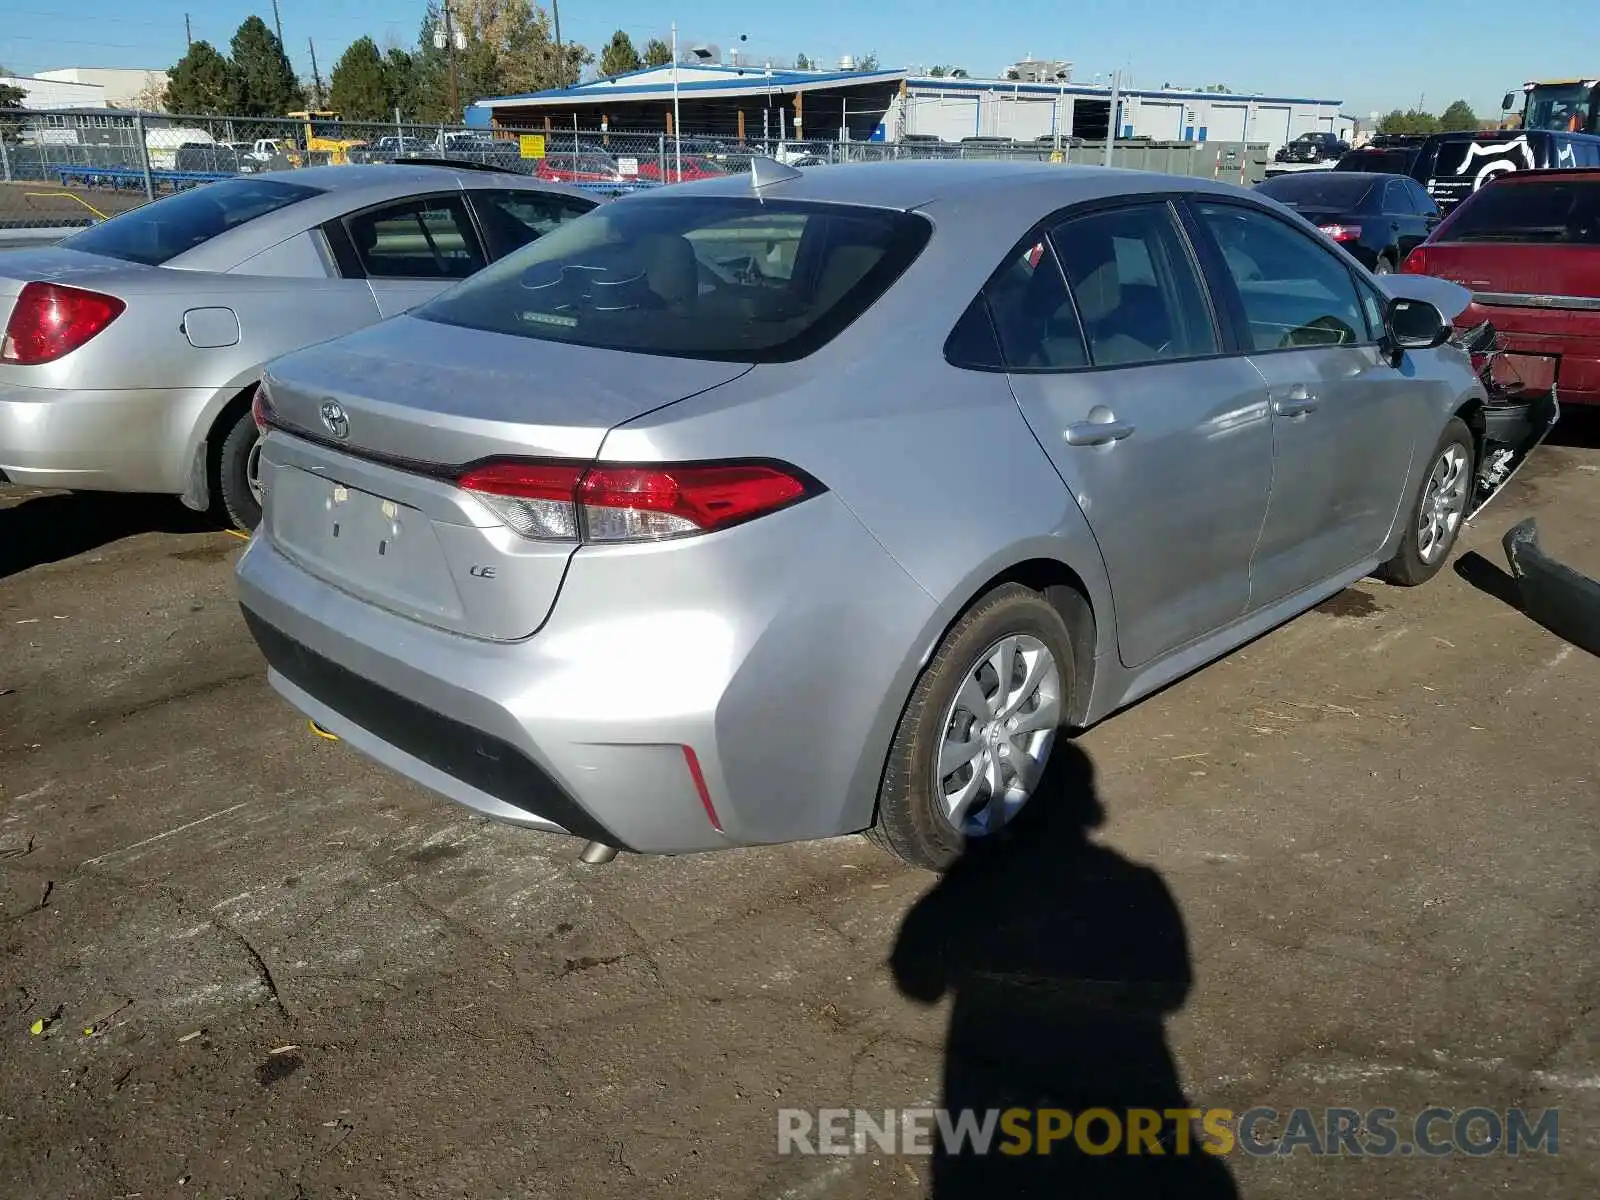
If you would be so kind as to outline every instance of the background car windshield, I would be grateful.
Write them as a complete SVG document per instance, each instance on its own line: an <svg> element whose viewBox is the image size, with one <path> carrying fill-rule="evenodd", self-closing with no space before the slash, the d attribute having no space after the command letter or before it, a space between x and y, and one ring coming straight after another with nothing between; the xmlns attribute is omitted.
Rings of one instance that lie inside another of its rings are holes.
<svg viewBox="0 0 1600 1200"><path fill-rule="evenodd" d="M1282 176L1265 181L1256 190L1284 204L1292 206L1353 210L1358 207L1372 186L1372 180L1327 172Z"/></svg>
<svg viewBox="0 0 1600 1200"><path fill-rule="evenodd" d="M1509 183L1484 189L1459 209L1444 240L1456 241L1559 242L1600 245L1600 182L1575 182L1553 181Z"/></svg>
<svg viewBox="0 0 1600 1200"><path fill-rule="evenodd" d="M239 179L227 180L185 191L139 207L90 227L59 242L62 247L156 267L246 222L319 194L321 189L269 180Z"/></svg>
<svg viewBox="0 0 1600 1200"><path fill-rule="evenodd" d="M1533 130L1568 131L1583 128L1590 96L1589 90L1580 84L1535 87L1528 103L1524 128Z"/></svg>
<svg viewBox="0 0 1600 1200"><path fill-rule="evenodd" d="M546 235L413 312L424 319L525 337L620 350L704 359L752 362L791 360L809 354L860 315L895 281L925 245L932 228L921 216L875 209L727 197L658 198L606 205Z"/></svg>

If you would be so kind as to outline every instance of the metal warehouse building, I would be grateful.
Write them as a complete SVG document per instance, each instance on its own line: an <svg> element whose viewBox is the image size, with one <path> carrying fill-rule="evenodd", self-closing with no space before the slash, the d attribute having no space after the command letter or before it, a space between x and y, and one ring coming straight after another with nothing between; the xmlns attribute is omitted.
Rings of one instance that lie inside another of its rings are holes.
<svg viewBox="0 0 1600 1200"><path fill-rule="evenodd" d="M856 141L897 141L907 135L932 135L953 143L972 136L1030 141L1056 135L1103 141L1110 118L1111 94L1109 87L1066 83L914 77L904 71L818 72L679 63L676 88L683 132L754 138L850 139ZM1340 100L1229 93L1128 89L1117 94L1118 136L1168 141L1265 142L1272 150L1303 132L1328 131L1348 137L1354 122L1340 113ZM522 129L558 128L673 133L673 66L663 66L536 93L480 99L466 111L467 124Z"/></svg>

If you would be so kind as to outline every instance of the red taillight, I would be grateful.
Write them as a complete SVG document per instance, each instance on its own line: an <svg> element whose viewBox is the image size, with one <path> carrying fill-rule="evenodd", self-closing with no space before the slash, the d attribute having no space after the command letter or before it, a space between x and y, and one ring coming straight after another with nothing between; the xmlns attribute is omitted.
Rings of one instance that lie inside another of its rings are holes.
<svg viewBox="0 0 1600 1200"><path fill-rule="evenodd" d="M522 536L542 540L609 542L657 540L721 529L777 510L812 494L816 486L796 471L776 464L725 464L654 466L582 466L508 461L477 465L457 480Z"/></svg>
<svg viewBox="0 0 1600 1200"><path fill-rule="evenodd" d="M1400 267L1402 273L1428 274L1427 255L1425 248L1419 245L1405 258Z"/></svg>
<svg viewBox="0 0 1600 1200"><path fill-rule="evenodd" d="M271 403L265 380L257 386L252 399L251 409L253 421L260 433L265 433L271 422Z"/></svg>
<svg viewBox="0 0 1600 1200"><path fill-rule="evenodd" d="M125 302L115 297L64 285L28 282L18 295L0 345L0 360L25 365L35 365L54 361L84 345L104 329L126 309Z"/></svg>
<svg viewBox="0 0 1600 1200"><path fill-rule="evenodd" d="M1337 242L1344 242L1358 240L1361 234L1361 229L1360 225L1342 224L1328 224L1319 226L1324 233Z"/></svg>

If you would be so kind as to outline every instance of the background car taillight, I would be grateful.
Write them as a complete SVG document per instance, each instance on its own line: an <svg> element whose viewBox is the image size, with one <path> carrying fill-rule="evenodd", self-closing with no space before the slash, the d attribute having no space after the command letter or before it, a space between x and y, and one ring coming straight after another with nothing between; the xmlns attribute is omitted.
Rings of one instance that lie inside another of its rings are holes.
<svg viewBox="0 0 1600 1200"><path fill-rule="evenodd" d="M1320 230L1337 242L1345 242L1357 240L1361 234L1361 227L1357 225L1336 223L1319 226Z"/></svg>
<svg viewBox="0 0 1600 1200"><path fill-rule="evenodd" d="M264 378L254 392L251 405L253 421L259 433L265 433L271 423L272 413L271 396Z"/></svg>
<svg viewBox="0 0 1600 1200"><path fill-rule="evenodd" d="M507 461L482 464L465 472L457 481L522 537L538 540L606 542L652 541L722 529L781 509L821 491L820 485L792 467L774 463L692 464L656 466L584 466Z"/></svg>
<svg viewBox="0 0 1600 1200"><path fill-rule="evenodd" d="M1427 254L1424 246L1417 246L1403 261L1400 268L1402 273L1426 274L1428 269L1427 264Z"/></svg>
<svg viewBox="0 0 1600 1200"><path fill-rule="evenodd" d="M0 343L0 360L21 365L35 365L54 361L79 348L100 333L126 309L125 303L116 297L64 285L28 282L19 293Z"/></svg>

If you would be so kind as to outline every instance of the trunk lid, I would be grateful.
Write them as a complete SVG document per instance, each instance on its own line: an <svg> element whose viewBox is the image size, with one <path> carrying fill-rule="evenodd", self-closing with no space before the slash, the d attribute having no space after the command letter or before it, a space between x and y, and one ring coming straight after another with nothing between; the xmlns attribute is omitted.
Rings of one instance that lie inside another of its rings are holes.
<svg viewBox="0 0 1600 1200"><path fill-rule="evenodd" d="M1594 299L1600 296L1600 245L1550 244L1504 241L1443 242L1427 243L1423 249L1426 273L1453 281L1471 290L1480 300L1486 296L1541 298L1551 301L1543 307L1570 307L1559 302L1563 298Z"/></svg>
<svg viewBox="0 0 1600 1200"><path fill-rule="evenodd" d="M0 253L0 330L4 329L17 296L27 282L52 283L117 294L120 286L158 269L56 246L6 250Z"/></svg>
<svg viewBox="0 0 1600 1200"><path fill-rule="evenodd" d="M402 317L277 360L267 373L274 423L284 427L263 442L263 481L268 493L263 530L272 543L312 574L379 607L439 628L490 640L516 640L534 632L547 618L576 543L525 540L455 482L463 465L497 457L537 457L592 462L612 427L729 381L750 370L749 365L629 354L462 328L411 317Z"/></svg>

